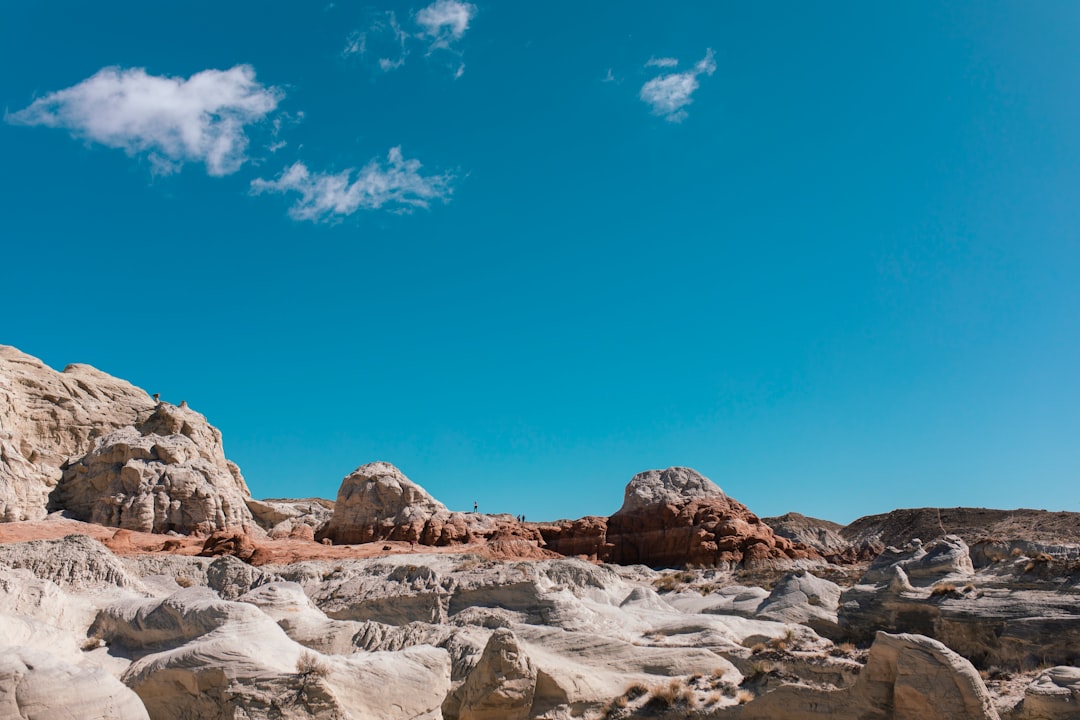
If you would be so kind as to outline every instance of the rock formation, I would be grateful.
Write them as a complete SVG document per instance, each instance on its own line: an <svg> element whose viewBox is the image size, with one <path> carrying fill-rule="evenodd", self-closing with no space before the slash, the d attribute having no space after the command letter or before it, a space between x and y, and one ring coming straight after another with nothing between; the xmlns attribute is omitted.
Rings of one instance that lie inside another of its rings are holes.
<svg viewBox="0 0 1080 720"><path fill-rule="evenodd" d="M67 717L85 720L150 720L146 709L136 694L114 677L100 668L87 668L64 662L44 651L25 647L5 647L0 654L0 718L25 718L32 720Z"/></svg>
<svg viewBox="0 0 1080 720"><path fill-rule="evenodd" d="M652 566L676 566L691 564L726 567L765 565L820 557L815 551L777 535L742 504L726 496L719 487L692 469L675 467L664 470L651 470L636 475L626 487L622 508L605 520L596 518L541 527L548 548L565 555L586 554L602 561L623 564L644 564Z"/></svg>
<svg viewBox="0 0 1080 720"><path fill-rule="evenodd" d="M887 513L859 518L841 530L840 534L855 546L872 546L879 552L889 546L900 547L917 538L926 543L944 535L957 535L973 550L973 561L980 566L1008 556L1014 549L1032 555L1044 552L1060 559L1080 560L1080 513L1024 509L1008 510L957 507L943 508L898 509Z"/></svg>
<svg viewBox="0 0 1080 720"><path fill-rule="evenodd" d="M56 372L40 361L9 346L0 345L0 521L36 520L45 517L49 494L59 481L65 463L86 453L96 438L144 419L154 410L154 402L144 391L87 365L78 364L68 365L63 372Z"/></svg>
<svg viewBox="0 0 1080 720"><path fill-rule="evenodd" d="M771 720L827 718L842 720L997 720L998 716L989 694L978 673L970 663L937 641L917 635L878 633L866 664L853 687L831 692L812 689L804 685L787 685L761 696L752 702L715 716L737 718L741 720Z"/></svg>
<svg viewBox="0 0 1080 720"><path fill-rule="evenodd" d="M429 546L446 546L484 540L501 545L524 557L545 557L549 554L536 552L543 543L540 532L508 515L488 515L473 513L452 512L420 486L407 478L398 468L387 462L373 462L360 467L344 479L338 493L330 522L315 537L328 538L335 544L349 544L388 540L411 542Z"/></svg>
<svg viewBox="0 0 1080 720"><path fill-rule="evenodd" d="M460 692L461 702L458 714L459 720L528 720L533 705L538 671L528 656L524 653L512 631L501 628L492 633L477 665L468 676Z"/></svg>
<svg viewBox="0 0 1080 720"><path fill-rule="evenodd" d="M145 532L205 533L252 524L252 516L246 504L250 494L238 467L225 458L220 432L206 421L205 417L189 408L160 403L150 417L136 426L127 426L96 439L89 453L66 468L54 495L52 507L68 510L74 517L98 524Z"/></svg>

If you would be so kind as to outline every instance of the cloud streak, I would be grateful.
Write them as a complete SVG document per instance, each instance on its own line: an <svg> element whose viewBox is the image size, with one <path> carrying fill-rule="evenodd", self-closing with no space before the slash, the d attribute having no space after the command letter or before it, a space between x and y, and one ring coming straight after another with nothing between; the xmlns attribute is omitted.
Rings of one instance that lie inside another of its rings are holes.
<svg viewBox="0 0 1080 720"><path fill-rule="evenodd" d="M465 64L460 62L460 53L456 45L464 36L477 12L476 5L458 0L436 0L410 16L414 24L407 32L392 11L376 16L365 30L353 32L346 40L346 45L342 53L342 57L359 56L373 62L384 72L390 72L403 66L414 51L421 52L428 58L441 51L450 54L455 79L463 74ZM426 51L419 47L426 45Z"/></svg>
<svg viewBox="0 0 1080 720"><path fill-rule="evenodd" d="M279 89L262 85L255 80L255 71L250 65L238 65L228 70L209 69L184 78L151 75L141 68L106 67L74 86L48 94L22 110L4 116L12 124L66 129L75 137L125 151L130 156L147 155L157 173L177 172L186 162L203 162L209 175L221 176L233 173L245 162L248 143L247 128L273 112L284 95Z"/></svg>
<svg viewBox="0 0 1080 720"><path fill-rule="evenodd" d="M360 210L377 210L385 207L400 212L408 212L417 208L428 208L433 201L447 201L452 191L450 175L421 175L421 164L417 159L404 159L400 146L389 149L385 165L374 159L356 173L351 169L336 173L313 172L302 162L295 163L273 180L257 179L251 183L252 194L273 193L299 193L300 196L290 208L288 213L295 219L316 222L332 221L355 213Z"/></svg>
<svg viewBox="0 0 1080 720"><path fill-rule="evenodd" d="M705 55L691 70L663 75L647 81L640 90L639 98L651 106L653 114L663 117L666 121L678 123L687 117L686 106L692 102L692 96L699 86L699 76L710 76L717 70L713 50L707 49ZM670 67L677 65L677 60L670 58L652 59L645 66Z"/></svg>

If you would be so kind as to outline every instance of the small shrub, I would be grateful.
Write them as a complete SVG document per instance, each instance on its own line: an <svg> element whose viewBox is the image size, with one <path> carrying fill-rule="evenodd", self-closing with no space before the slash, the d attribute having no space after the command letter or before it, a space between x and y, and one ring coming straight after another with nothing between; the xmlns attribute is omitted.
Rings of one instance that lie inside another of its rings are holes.
<svg viewBox="0 0 1080 720"><path fill-rule="evenodd" d="M973 583L967 583L961 590L962 593L969 593L975 591L975 587Z"/></svg>
<svg viewBox="0 0 1080 720"><path fill-rule="evenodd" d="M329 665L315 654L310 652L303 652L297 660L296 667L297 672L306 680L310 678L323 678L328 677L331 671Z"/></svg>
<svg viewBox="0 0 1080 720"><path fill-rule="evenodd" d="M755 645L751 646L750 650L752 654L759 654L766 651L768 649L765 643L756 643Z"/></svg>
<svg viewBox="0 0 1080 720"><path fill-rule="evenodd" d="M1009 555L1014 558L1018 558L1024 554L1020 547L1014 547Z"/></svg>
<svg viewBox="0 0 1080 720"><path fill-rule="evenodd" d="M661 593L673 592L681 585L674 575L664 575L654 580L653 585L656 590Z"/></svg>
<svg viewBox="0 0 1080 720"><path fill-rule="evenodd" d="M195 580L187 576L177 575L175 579L176 584L183 588L187 588L191 587L195 584Z"/></svg>
<svg viewBox="0 0 1080 720"><path fill-rule="evenodd" d="M742 705L746 704L750 702L755 698L754 694L746 690L739 690L735 697L737 704Z"/></svg>
<svg viewBox="0 0 1080 720"><path fill-rule="evenodd" d="M786 651L787 647L787 642L781 639L773 638L775 639L770 640L769 645L774 649L781 652Z"/></svg>
<svg viewBox="0 0 1080 720"><path fill-rule="evenodd" d="M612 700L611 705L612 708L624 708L629 705L629 701L626 695L622 695L617 697Z"/></svg>
<svg viewBox="0 0 1080 720"><path fill-rule="evenodd" d="M931 597L935 597L951 595L956 593L957 589L955 585L951 583L940 583L932 588L930 594Z"/></svg>
<svg viewBox="0 0 1080 720"><path fill-rule="evenodd" d="M713 692L706 697L705 702L708 705L714 705L720 702L722 695L717 692Z"/></svg>
<svg viewBox="0 0 1080 720"><path fill-rule="evenodd" d="M1040 552L1040 553L1036 555L1035 560L1038 563L1051 563L1054 559L1052 555L1044 552Z"/></svg>
<svg viewBox="0 0 1080 720"><path fill-rule="evenodd" d="M641 683L634 683L627 688L624 694L624 696L630 700L634 700L648 693L648 688Z"/></svg>
<svg viewBox="0 0 1080 720"><path fill-rule="evenodd" d="M90 651L101 647L103 643L100 637L88 637L80 645L82 651Z"/></svg>
<svg viewBox="0 0 1080 720"><path fill-rule="evenodd" d="M774 668L773 664L766 661L756 661L750 664L750 674L748 679L755 680L771 672Z"/></svg>

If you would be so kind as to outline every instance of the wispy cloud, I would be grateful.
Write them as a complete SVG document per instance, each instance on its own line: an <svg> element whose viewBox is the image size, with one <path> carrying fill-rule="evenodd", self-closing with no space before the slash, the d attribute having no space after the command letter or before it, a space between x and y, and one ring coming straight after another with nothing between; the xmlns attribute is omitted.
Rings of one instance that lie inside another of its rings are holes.
<svg viewBox="0 0 1080 720"><path fill-rule="evenodd" d="M666 74L647 81L642 87L639 95L642 100L651 105L653 114L664 117L668 122L680 122L688 116L684 108L692 102L692 96L699 86L698 78L703 75L710 76L717 70L713 50L707 49L704 57L694 65L693 69L682 72ZM651 60L646 65L654 65L660 67L669 67L659 63L674 60L670 58L662 58L657 61Z"/></svg>
<svg viewBox="0 0 1080 720"><path fill-rule="evenodd" d="M677 58L665 57L658 58L654 57L651 57L645 64L646 67L672 68L677 66L679 62Z"/></svg>
<svg viewBox="0 0 1080 720"><path fill-rule="evenodd" d="M353 32L347 39L346 47L341 54L345 57L356 55L373 58L383 72L388 72L404 65L410 53L409 46L410 35L403 30L394 11L387 11L375 17L364 31Z"/></svg>
<svg viewBox="0 0 1080 720"><path fill-rule="evenodd" d="M300 196L288 211L294 219L316 222L331 221L353 214L359 210L376 210L384 207L398 212L408 212L416 208L426 208L434 201L447 201L452 191L450 175L421 175L421 162L414 159L404 159L400 147L394 147L388 152L386 164L373 160L357 172L351 169L336 173L311 172L304 163L298 161L273 180L257 179L250 184L253 194L297 192Z"/></svg>
<svg viewBox="0 0 1080 720"><path fill-rule="evenodd" d="M149 75L144 69L108 67L74 86L48 94L20 111L5 115L5 121L14 124L67 129L74 137L123 150L130 155L147 155L157 173L176 172L186 162L204 162L209 175L219 176L232 174L244 163L248 144L247 127L262 120L275 109L284 95L279 89L262 85L255 80L255 71L250 65L238 65L228 70L209 69L185 78Z"/></svg>
<svg viewBox="0 0 1080 720"><path fill-rule="evenodd" d="M468 28L471 19L475 16L477 9L475 5L457 0L438 0L417 12L416 20L427 37L431 39L431 49L449 48L451 42L460 40Z"/></svg>
<svg viewBox="0 0 1080 720"><path fill-rule="evenodd" d="M414 51L422 53L427 58L438 52L449 53L451 60L449 66L456 79L463 74L465 66L460 60L461 54L456 45L463 38L477 12L476 5L458 0L438 0L409 16L415 24L406 32L391 10L375 17L364 30L358 30L349 35L342 53L344 57L359 56L376 65L385 73L402 67Z"/></svg>

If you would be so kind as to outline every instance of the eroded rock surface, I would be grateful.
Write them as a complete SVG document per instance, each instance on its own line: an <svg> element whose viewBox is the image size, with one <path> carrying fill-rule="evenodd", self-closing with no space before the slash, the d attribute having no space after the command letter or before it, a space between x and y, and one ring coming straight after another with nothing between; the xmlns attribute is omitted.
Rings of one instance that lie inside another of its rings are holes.
<svg viewBox="0 0 1080 720"><path fill-rule="evenodd" d="M95 440L89 454L66 468L53 500L53 506L67 510L76 518L102 525L143 532L201 534L253 524L253 518L246 504L250 493L238 467L225 458L220 432L206 421L204 416L186 407L160 403L149 418L135 426L121 428Z"/></svg>
<svg viewBox="0 0 1080 720"><path fill-rule="evenodd" d="M87 365L73 363L59 373L38 360L10 346L0 345L0 522L40 519L46 515L49 495L61 478L63 464L86 453L96 438L144 419L153 411L155 403L145 391Z"/></svg>
<svg viewBox="0 0 1080 720"><path fill-rule="evenodd" d="M626 487L622 508L608 518L592 518L540 527L548 548L565 555L584 555L608 562L657 566L676 566L691 564L728 567L779 564L821 557L816 551L777 535L744 505L726 496L716 484L689 468L674 467L663 470L652 470L637 474Z"/></svg>

